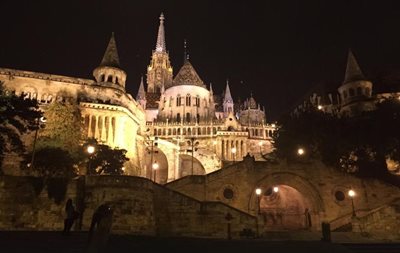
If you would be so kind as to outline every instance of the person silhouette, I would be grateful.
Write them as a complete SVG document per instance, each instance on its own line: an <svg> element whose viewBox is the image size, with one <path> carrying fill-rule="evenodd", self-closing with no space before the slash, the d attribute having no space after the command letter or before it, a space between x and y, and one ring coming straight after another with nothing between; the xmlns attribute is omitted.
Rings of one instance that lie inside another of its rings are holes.
<svg viewBox="0 0 400 253"><path fill-rule="evenodd" d="M64 235L68 235L74 222L76 214L75 208L72 202L72 199L68 199L66 203L65 210L66 214L66 218L64 220L64 228L63 233Z"/></svg>

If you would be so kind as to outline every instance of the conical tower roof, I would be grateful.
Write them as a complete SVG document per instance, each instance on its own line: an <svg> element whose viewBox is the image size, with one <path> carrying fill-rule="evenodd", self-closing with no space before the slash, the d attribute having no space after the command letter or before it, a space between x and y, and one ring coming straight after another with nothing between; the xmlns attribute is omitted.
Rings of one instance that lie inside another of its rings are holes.
<svg viewBox="0 0 400 253"><path fill-rule="evenodd" d="M230 90L229 86L229 82L227 79L226 86L226 87L224 95L224 101L233 101Z"/></svg>
<svg viewBox="0 0 400 253"><path fill-rule="evenodd" d="M146 97L146 95L144 87L143 76L141 78L141 82L139 88L136 98L136 100L145 99Z"/></svg>
<svg viewBox="0 0 400 253"><path fill-rule="evenodd" d="M104 55L102 60L100 66L104 66L120 68L120 65L118 53L116 43L114 36L114 33L112 33L111 37Z"/></svg>
<svg viewBox="0 0 400 253"><path fill-rule="evenodd" d="M203 82L198 75L196 71L192 65L189 60L186 60L184 64L179 71L175 78L174 77L173 85L193 85L202 87L206 88L205 84Z"/></svg>
<svg viewBox="0 0 400 253"><path fill-rule="evenodd" d="M351 50L349 50L346 69L345 76L343 83L344 84L355 81L363 80L367 80L366 79L361 70L358 64L354 55Z"/></svg>
<svg viewBox="0 0 400 253"><path fill-rule="evenodd" d="M166 52L165 32L164 27L164 21L165 19L163 13L161 13L160 18L159 16L160 22L158 32L156 47L156 52Z"/></svg>

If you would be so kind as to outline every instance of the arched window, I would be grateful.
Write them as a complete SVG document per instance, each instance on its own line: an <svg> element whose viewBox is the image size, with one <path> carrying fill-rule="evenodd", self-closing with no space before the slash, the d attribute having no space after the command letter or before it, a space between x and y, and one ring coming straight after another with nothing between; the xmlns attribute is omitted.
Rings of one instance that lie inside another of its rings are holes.
<svg viewBox="0 0 400 253"><path fill-rule="evenodd" d="M180 135L181 133L181 128L178 128L177 131L177 135Z"/></svg>
<svg viewBox="0 0 400 253"><path fill-rule="evenodd" d="M181 122L181 118L180 113L177 113L176 120L177 122Z"/></svg>
<svg viewBox="0 0 400 253"><path fill-rule="evenodd" d="M158 129L158 136L161 136L161 129Z"/></svg>
<svg viewBox="0 0 400 253"><path fill-rule="evenodd" d="M200 99L198 95L196 97L196 106L199 107L200 105Z"/></svg>
<svg viewBox="0 0 400 253"><path fill-rule="evenodd" d="M186 97L186 106L191 106L191 99L190 94L187 94Z"/></svg>
<svg viewBox="0 0 400 253"><path fill-rule="evenodd" d="M189 136L193 134L192 133L191 128L188 128L188 134Z"/></svg>
<svg viewBox="0 0 400 253"><path fill-rule="evenodd" d="M112 76L110 75L109 77L108 75L107 82L112 82Z"/></svg>
<svg viewBox="0 0 400 253"><path fill-rule="evenodd" d="M181 106L181 97L178 93L176 103L177 108L179 106Z"/></svg>
<svg viewBox="0 0 400 253"><path fill-rule="evenodd" d="M186 122L190 122L191 118L191 117L190 113L186 113Z"/></svg>
<svg viewBox="0 0 400 253"><path fill-rule="evenodd" d="M176 129L174 127L173 131L173 135L176 135Z"/></svg>

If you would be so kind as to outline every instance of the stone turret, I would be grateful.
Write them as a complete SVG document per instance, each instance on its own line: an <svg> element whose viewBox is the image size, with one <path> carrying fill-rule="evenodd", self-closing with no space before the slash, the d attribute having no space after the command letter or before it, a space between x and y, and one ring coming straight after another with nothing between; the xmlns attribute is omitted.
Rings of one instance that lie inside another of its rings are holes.
<svg viewBox="0 0 400 253"><path fill-rule="evenodd" d="M120 67L119 57L118 54L114 33L112 33L111 37L105 52L102 60L99 66L93 71L93 75L95 78L97 83L101 85L108 86L112 86L121 88L125 91L126 74Z"/></svg>
<svg viewBox="0 0 400 253"><path fill-rule="evenodd" d="M338 89L340 96L341 104L341 112L346 114L353 115L357 114L361 112L373 109L373 104L369 102L372 95L372 83L366 79L360 68L354 55L351 50L349 50L346 69L345 76L343 83Z"/></svg>

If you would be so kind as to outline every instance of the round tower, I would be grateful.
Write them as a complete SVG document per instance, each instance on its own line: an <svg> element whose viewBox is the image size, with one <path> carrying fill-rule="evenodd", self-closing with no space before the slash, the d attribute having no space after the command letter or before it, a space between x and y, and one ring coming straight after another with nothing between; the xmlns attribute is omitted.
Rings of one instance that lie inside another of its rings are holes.
<svg viewBox="0 0 400 253"><path fill-rule="evenodd" d="M116 43L113 32L111 37L104 55L100 65L93 71L93 75L98 84L106 86L110 86L118 88L125 90L126 74L120 67L119 58Z"/></svg>

